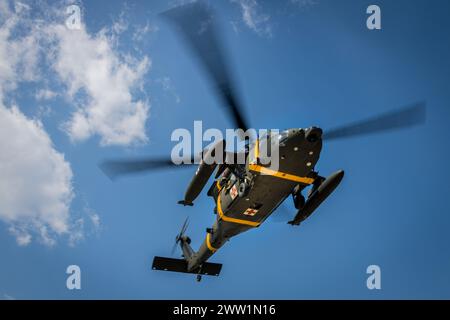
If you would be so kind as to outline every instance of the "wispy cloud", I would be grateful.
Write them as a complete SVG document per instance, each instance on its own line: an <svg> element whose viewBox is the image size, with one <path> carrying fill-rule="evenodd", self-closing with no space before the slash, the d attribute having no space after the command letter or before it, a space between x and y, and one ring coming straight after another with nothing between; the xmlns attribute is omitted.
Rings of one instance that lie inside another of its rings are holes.
<svg viewBox="0 0 450 320"><path fill-rule="evenodd" d="M88 236L99 235L102 229L102 225L100 217L86 202L81 212L80 216L74 221L72 231L69 237L69 246L74 246L85 239Z"/></svg>
<svg viewBox="0 0 450 320"><path fill-rule="evenodd" d="M151 33L154 33L159 31L159 27L156 25L151 24L147 22L145 25L136 25L133 32L132 37L133 42L140 42L146 39L146 36Z"/></svg>
<svg viewBox="0 0 450 320"><path fill-rule="evenodd" d="M269 14L263 12L259 4L256 0L232 0L232 2L236 3L240 6L242 18L242 20L246 26L256 33L261 36L272 37L272 31L271 18ZM233 26L236 28L236 25Z"/></svg>
<svg viewBox="0 0 450 320"><path fill-rule="evenodd" d="M170 78L171 77L164 76L166 77L162 77L155 80L155 82L161 86L164 92L166 92L172 96L175 100L176 103L180 103L181 100L179 96L176 91L175 87L173 86L172 81Z"/></svg>
<svg viewBox="0 0 450 320"><path fill-rule="evenodd" d="M297 6L297 7L303 9L301 8L306 8L317 4L318 2L318 0L288 0L293 4Z"/></svg>
<svg viewBox="0 0 450 320"><path fill-rule="evenodd" d="M35 99L39 101L40 100L50 100L56 97L57 95L57 93L49 89L39 89L36 93L35 95Z"/></svg>

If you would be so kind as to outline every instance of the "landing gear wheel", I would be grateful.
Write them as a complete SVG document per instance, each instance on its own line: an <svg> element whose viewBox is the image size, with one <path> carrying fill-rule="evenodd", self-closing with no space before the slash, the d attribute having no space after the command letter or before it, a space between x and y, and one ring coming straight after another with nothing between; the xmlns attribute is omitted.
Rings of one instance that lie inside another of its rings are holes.
<svg viewBox="0 0 450 320"><path fill-rule="evenodd" d="M250 188L249 184L245 181L241 183L240 182L238 193L239 197L242 197L240 198L247 196L250 189Z"/></svg>

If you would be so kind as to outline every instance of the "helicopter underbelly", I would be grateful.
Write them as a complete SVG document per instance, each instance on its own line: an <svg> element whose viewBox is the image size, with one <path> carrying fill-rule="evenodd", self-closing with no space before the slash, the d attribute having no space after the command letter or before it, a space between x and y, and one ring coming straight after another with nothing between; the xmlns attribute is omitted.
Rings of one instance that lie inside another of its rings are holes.
<svg viewBox="0 0 450 320"><path fill-rule="evenodd" d="M258 227L289 194L290 194L297 183L290 181L267 175L260 175L255 178L254 185L249 192L247 196L243 197L235 196L234 199L230 192L221 199L222 220L236 223L253 227ZM230 191L238 187L237 185L232 187Z"/></svg>
<svg viewBox="0 0 450 320"><path fill-rule="evenodd" d="M228 238L254 227L259 227L274 211L293 191L298 184L301 190L310 184L315 180L309 176L319 159L322 144L320 140L314 143L309 143L304 137L303 133L299 132L298 134L282 145L280 145L280 158L278 170L273 170L258 163L248 163L247 168L252 177L251 187L246 196L239 196L239 180L235 181L233 185L225 187L221 189L217 198L217 215L220 232L223 238Z"/></svg>

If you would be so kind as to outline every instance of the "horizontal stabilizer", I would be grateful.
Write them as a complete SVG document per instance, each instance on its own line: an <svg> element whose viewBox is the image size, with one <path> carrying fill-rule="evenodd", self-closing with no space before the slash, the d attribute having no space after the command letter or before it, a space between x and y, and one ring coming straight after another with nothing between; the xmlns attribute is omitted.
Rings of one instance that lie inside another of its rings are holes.
<svg viewBox="0 0 450 320"><path fill-rule="evenodd" d="M178 259L162 257L155 256L153 261L152 268L154 270L168 271L185 273L189 273L201 275L219 276L222 266L222 264L204 262L201 267L191 271L187 271L187 261L182 259Z"/></svg>

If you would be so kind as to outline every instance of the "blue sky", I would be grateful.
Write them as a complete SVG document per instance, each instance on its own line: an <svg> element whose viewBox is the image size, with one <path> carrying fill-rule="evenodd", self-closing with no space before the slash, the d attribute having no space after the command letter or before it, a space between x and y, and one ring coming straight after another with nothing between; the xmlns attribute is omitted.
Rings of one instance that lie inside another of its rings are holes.
<svg viewBox="0 0 450 320"><path fill-rule="evenodd" d="M448 213L448 145L450 110L450 46L448 41L450 4L446 1L376 1L382 11L382 30L370 31L366 28L366 8L376 2L359 0L271 1L215 1L235 73L251 124L255 128L282 128L318 126L326 129L424 100L428 103L427 124L415 129L326 143L317 167L323 176L341 168L347 172L342 184L308 221L297 228L268 220L263 226L233 239L211 259L224 264L220 278L205 278L199 285L192 276L150 271L153 255L169 256L175 235L186 216L190 217L189 235L195 248L203 241L205 228L214 223L213 202L203 194L192 208L177 206L194 171L194 167L125 178L112 183L96 166L104 158L169 154L173 145L169 137L174 128L193 128L193 120L203 120L204 127L227 129L231 123L219 107L208 82L173 30L157 14L179 3L175 1L140 1L123 3L108 1L74 2L82 8L82 29L69 31L64 27L65 7L73 2L24 2L22 6L0 1L0 146L7 151L0 155L0 298L31 299L125 298L130 299L183 299L438 298L450 298L450 217ZM373 263L382 267L382 289L370 291L366 286L366 268ZM82 290L67 291L65 269L72 264L81 266Z"/></svg>

